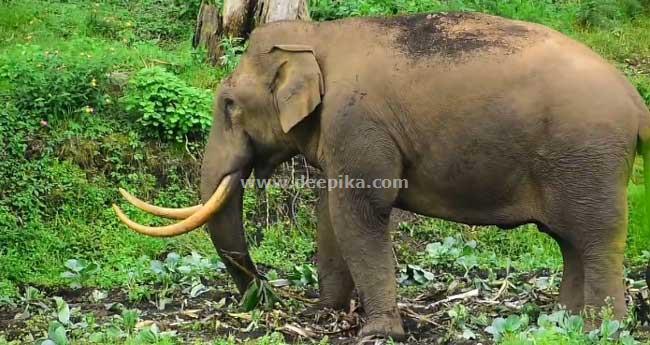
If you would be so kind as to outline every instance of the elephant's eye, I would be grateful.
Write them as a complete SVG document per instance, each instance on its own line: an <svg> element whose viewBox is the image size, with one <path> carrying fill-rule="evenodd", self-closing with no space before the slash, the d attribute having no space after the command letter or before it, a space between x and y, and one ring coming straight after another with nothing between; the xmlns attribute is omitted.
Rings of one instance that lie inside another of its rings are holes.
<svg viewBox="0 0 650 345"><path fill-rule="evenodd" d="M235 109L235 105L233 100L228 98L224 100L224 111L225 123L227 128L231 128L232 126L232 116Z"/></svg>

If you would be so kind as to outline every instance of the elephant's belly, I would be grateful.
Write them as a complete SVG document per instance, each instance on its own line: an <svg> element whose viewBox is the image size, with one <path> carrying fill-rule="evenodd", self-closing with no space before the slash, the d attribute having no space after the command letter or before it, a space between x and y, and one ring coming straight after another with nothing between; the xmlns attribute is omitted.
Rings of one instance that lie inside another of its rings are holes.
<svg viewBox="0 0 650 345"><path fill-rule="evenodd" d="M400 191L396 206L403 209L423 215L449 220L472 225L495 225L505 228L511 228L523 224L536 221L537 215L537 194L524 171L518 171L514 169L498 169L489 173L459 172L451 178L445 173L440 173L433 176L424 176L420 174L407 175L408 186Z"/></svg>

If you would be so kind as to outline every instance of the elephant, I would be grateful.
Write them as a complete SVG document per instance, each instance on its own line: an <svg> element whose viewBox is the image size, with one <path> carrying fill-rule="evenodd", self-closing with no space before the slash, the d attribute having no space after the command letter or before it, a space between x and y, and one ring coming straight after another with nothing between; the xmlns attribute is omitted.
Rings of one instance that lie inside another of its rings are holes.
<svg viewBox="0 0 650 345"><path fill-rule="evenodd" d="M495 225L504 229L532 223L557 241L564 261L559 302L574 313L611 304L616 318L625 316L623 262L627 231L627 186L637 153L644 158L646 190L650 183L650 112L636 89L616 68L584 45L542 25L471 12L452 12L345 19L326 22L285 21L269 23L254 30L236 71L222 82L216 95L213 121L202 164L200 190L203 205L175 210L151 205L122 190L122 195L144 211L181 221L155 228L133 222L114 204L118 217L136 232L159 237L181 235L206 224L214 245L241 293L259 274L249 254L242 224L242 197L246 178L267 179L278 165L300 154L329 180L344 176L365 181L405 179L408 187L330 188L322 192L317 210L317 260L321 306L338 309L348 307L353 291L357 291L367 317L359 336L405 337L397 302L397 285L388 218L393 208L470 225Z"/></svg>

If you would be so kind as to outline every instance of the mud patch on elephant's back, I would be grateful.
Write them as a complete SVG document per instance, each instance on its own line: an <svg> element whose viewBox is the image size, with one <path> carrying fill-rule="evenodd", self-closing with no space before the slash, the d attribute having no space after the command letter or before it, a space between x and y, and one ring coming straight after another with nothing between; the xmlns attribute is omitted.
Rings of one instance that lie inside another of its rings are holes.
<svg viewBox="0 0 650 345"><path fill-rule="evenodd" d="M397 33L393 34L395 46L408 57L417 59L432 56L439 56L447 58L460 58L481 52L498 51L510 54L518 50L529 37L532 31L529 27L497 17L476 13L459 12L455 13L437 13L408 16L400 16L378 19L376 23L390 31L397 30Z"/></svg>

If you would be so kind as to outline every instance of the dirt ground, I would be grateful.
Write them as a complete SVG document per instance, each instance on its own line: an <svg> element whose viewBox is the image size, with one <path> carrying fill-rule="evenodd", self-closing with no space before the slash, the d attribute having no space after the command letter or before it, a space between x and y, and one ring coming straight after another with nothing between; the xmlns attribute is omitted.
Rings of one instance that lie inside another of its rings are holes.
<svg viewBox="0 0 650 345"><path fill-rule="evenodd" d="M223 281L209 281L204 284L216 288L192 299L180 289L176 290L162 311L158 300L131 302L125 290L109 290L98 302L95 289L72 289L43 290L47 296L59 296L69 304L73 317L93 314L97 324L107 324L125 309L137 309L141 313L136 329L156 324L161 331L176 331L176 338L182 343L206 342L231 335L240 340L254 339L273 331L283 332L288 343L309 343L327 336L332 344L358 344L361 340L355 336L363 321L363 311L353 299L350 313L315 309L314 289L281 288L276 290L284 301L284 306L276 305L276 309L253 313L244 313L230 288L222 289ZM492 344L491 335L485 332L485 327L496 317L522 313L535 314L552 312L557 298L557 285L552 282L560 277L545 272L517 275L504 275L494 281L481 284L481 275L462 277L447 286L436 284L417 291L403 291L399 305L409 338L406 344ZM47 327L47 322L53 318L52 300L48 297L40 301L31 301L26 314L25 304L0 307L0 334L10 341L39 338ZM636 310L638 319L648 324L647 288L638 289L629 287L627 294L629 305ZM645 325L634 330L636 339L650 339L650 332ZM461 304L467 310L466 317L451 317L449 311ZM475 336L463 339L462 327L472 330Z"/></svg>

